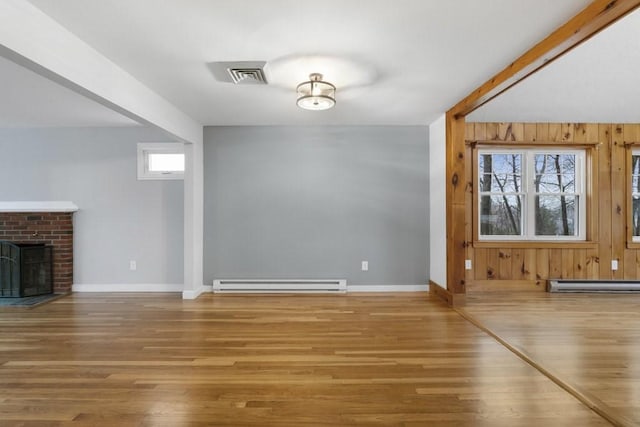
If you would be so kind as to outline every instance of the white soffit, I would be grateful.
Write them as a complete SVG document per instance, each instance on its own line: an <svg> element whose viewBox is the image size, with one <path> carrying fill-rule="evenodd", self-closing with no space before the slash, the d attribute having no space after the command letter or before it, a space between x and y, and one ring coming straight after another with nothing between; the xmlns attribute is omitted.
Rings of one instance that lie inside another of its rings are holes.
<svg viewBox="0 0 640 427"><path fill-rule="evenodd" d="M141 123L155 126L174 137L197 144L202 143L202 125L190 117L130 74L76 35L26 0L5 0L0 3L0 55L28 68L29 69L128 117Z"/></svg>
<svg viewBox="0 0 640 427"><path fill-rule="evenodd" d="M248 0L241 3L203 0L171 0L159 2L154 0L30 0L36 6L132 75L198 121L209 125L427 125L476 87L589 4L591 0L402 0L326 0L311 11L307 2L284 0ZM206 64L218 61L249 61L266 60L272 73L270 84L238 86L217 82ZM337 107L323 112L308 112L295 107L295 87L312 72L319 72L337 86Z"/></svg>
<svg viewBox="0 0 640 427"><path fill-rule="evenodd" d="M114 111L95 102L6 59L0 57L0 124L0 128L55 127L134 126L138 123Z"/></svg>
<svg viewBox="0 0 640 427"><path fill-rule="evenodd" d="M500 96L466 117L468 121L493 122L563 122L640 123L640 10L636 10L622 19Z"/></svg>

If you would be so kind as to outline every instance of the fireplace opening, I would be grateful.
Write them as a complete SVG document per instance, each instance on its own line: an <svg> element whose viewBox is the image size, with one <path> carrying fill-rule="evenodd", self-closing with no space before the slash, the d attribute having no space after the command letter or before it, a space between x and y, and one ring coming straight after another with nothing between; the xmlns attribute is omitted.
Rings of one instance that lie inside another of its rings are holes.
<svg viewBox="0 0 640 427"><path fill-rule="evenodd" d="M0 297L26 297L53 293L53 246L42 243L19 243L4 241L0 241Z"/></svg>

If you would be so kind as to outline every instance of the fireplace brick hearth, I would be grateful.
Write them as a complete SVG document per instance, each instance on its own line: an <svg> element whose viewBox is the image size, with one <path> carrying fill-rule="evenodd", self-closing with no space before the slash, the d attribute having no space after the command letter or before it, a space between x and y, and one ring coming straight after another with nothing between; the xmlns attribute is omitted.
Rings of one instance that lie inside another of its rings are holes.
<svg viewBox="0 0 640 427"><path fill-rule="evenodd" d="M73 224L72 220L73 212L0 212L0 240L5 240L16 243L44 243L53 246L54 293L70 293L73 282Z"/></svg>

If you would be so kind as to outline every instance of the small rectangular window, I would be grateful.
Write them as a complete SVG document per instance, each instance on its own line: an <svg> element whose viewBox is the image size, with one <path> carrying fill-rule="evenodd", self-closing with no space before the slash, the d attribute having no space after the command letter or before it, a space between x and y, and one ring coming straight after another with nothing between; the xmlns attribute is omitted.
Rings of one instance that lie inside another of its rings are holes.
<svg viewBox="0 0 640 427"><path fill-rule="evenodd" d="M584 164L585 160L585 150L523 149L483 149L478 151L478 182L479 236L481 240L585 240L586 228L586 208Z"/></svg>
<svg viewBox="0 0 640 427"><path fill-rule="evenodd" d="M184 149L183 144L179 143L138 143L138 180L184 179L185 164Z"/></svg>

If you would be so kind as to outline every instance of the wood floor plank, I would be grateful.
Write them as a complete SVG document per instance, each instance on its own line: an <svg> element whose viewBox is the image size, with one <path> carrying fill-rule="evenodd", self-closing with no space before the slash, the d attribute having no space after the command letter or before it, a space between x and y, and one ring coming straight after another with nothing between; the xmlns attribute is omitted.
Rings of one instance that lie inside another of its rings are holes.
<svg viewBox="0 0 640 427"><path fill-rule="evenodd" d="M470 316L481 325L538 365L572 389L594 402L606 414L610 414L614 425L631 426L640 425L640 311L640 295L571 294L525 293L496 293L492 295L475 294L467 297L467 305L459 311Z"/></svg>
<svg viewBox="0 0 640 427"><path fill-rule="evenodd" d="M423 293L405 294L234 296L204 295L194 301L184 301L174 294L75 294L33 309L0 311L0 426L282 426L321 425L562 426L601 426L610 424L451 309Z"/></svg>

